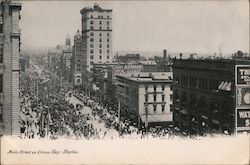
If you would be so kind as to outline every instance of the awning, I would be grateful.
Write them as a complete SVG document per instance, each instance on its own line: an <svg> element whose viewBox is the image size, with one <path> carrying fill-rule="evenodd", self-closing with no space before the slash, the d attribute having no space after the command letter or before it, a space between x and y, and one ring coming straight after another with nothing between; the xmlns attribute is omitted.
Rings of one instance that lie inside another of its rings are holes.
<svg viewBox="0 0 250 165"><path fill-rule="evenodd" d="M188 113L187 110L181 110L180 112L183 114L187 114Z"/></svg>
<svg viewBox="0 0 250 165"><path fill-rule="evenodd" d="M168 113L166 114L153 114L147 115L147 119L149 123L156 122L171 122L173 118L172 113ZM147 122L146 121L146 115L140 115L140 117L143 123Z"/></svg>
<svg viewBox="0 0 250 165"><path fill-rule="evenodd" d="M219 121L217 120L212 119L212 122L216 124L219 124Z"/></svg>
<svg viewBox="0 0 250 165"><path fill-rule="evenodd" d="M203 115L202 114L202 118L207 119L208 119L208 117Z"/></svg>

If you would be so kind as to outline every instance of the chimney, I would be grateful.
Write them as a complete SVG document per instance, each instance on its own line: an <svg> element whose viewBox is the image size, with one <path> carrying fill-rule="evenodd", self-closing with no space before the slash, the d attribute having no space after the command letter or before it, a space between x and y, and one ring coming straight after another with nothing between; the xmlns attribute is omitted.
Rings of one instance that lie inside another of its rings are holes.
<svg viewBox="0 0 250 165"><path fill-rule="evenodd" d="M167 50L165 48L163 51L163 57L164 61L166 61L167 55Z"/></svg>

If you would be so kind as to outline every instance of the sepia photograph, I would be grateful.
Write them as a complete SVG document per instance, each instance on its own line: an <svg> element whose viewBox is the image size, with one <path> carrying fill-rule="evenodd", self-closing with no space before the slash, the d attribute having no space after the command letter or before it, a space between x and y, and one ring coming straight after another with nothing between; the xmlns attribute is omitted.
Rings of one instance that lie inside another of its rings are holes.
<svg viewBox="0 0 250 165"><path fill-rule="evenodd" d="M250 164L250 75L249 32L250 20L248 0L231 1L203 0L132 1L106 0L99 1L67 0L0 0L0 145L0 164Z"/></svg>

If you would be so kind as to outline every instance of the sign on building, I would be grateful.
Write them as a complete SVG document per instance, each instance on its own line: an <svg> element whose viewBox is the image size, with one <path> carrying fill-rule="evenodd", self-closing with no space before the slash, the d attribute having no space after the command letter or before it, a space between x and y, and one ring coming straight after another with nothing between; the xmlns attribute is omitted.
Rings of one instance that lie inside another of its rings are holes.
<svg viewBox="0 0 250 165"><path fill-rule="evenodd" d="M245 131L250 131L250 65L236 65L235 68L235 75L236 95L236 107L235 111L236 119L236 132Z"/></svg>
<svg viewBox="0 0 250 165"><path fill-rule="evenodd" d="M236 85L250 85L250 65L236 65L235 70L236 68Z"/></svg>
<svg viewBox="0 0 250 165"><path fill-rule="evenodd" d="M237 108L237 129L238 131L243 130L250 130L250 108Z"/></svg>

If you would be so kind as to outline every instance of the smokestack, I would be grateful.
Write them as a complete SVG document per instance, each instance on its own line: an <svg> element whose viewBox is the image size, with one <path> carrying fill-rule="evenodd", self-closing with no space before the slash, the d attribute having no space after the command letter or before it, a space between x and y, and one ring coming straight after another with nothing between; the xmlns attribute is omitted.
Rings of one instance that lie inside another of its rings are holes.
<svg viewBox="0 0 250 165"><path fill-rule="evenodd" d="M167 50L165 48L163 51L163 58L165 62L167 58Z"/></svg>

